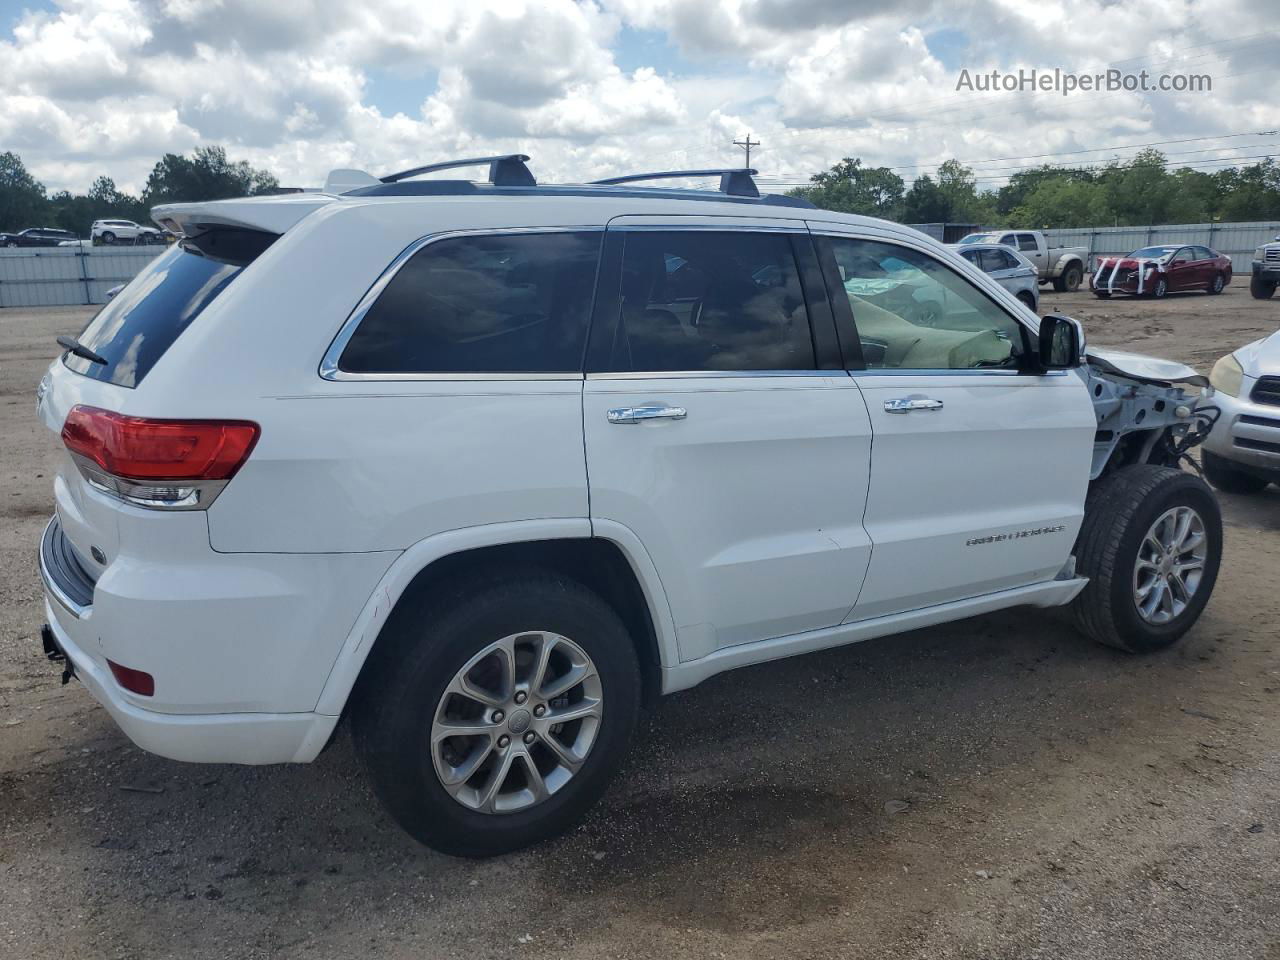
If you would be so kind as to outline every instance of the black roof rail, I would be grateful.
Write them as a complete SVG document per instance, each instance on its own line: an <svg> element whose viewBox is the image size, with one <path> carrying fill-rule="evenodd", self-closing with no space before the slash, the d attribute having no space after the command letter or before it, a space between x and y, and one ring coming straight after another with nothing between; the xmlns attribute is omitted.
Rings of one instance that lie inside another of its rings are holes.
<svg viewBox="0 0 1280 960"><path fill-rule="evenodd" d="M667 171L627 175L603 179L591 182L600 185L612 185L649 180L709 176L720 176L719 191L725 195L757 198L761 196L753 177L758 171L752 168L730 168L728 169L710 169L675 171Z"/></svg>
<svg viewBox="0 0 1280 960"><path fill-rule="evenodd" d="M395 183L425 173L463 167L489 165L489 182L496 186L536 186L536 180L525 164L531 157L523 154L504 155L446 161L426 165L380 177L382 183Z"/></svg>

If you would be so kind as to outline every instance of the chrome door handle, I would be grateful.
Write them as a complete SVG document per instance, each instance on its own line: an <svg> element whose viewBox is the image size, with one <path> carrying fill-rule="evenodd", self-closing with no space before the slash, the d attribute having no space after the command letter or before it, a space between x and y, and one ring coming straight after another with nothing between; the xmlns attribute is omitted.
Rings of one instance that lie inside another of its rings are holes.
<svg viewBox="0 0 1280 960"><path fill-rule="evenodd" d="M686 418L687 412L685 408L681 407L652 405L648 406L614 408L607 410L607 420L613 424L632 424L647 420L662 419L680 420Z"/></svg>
<svg viewBox="0 0 1280 960"><path fill-rule="evenodd" d="M903 414L915 411L937 411L942 409L944 405L942 400L923 397L907 397L887 400L883 404L886 412L894 414Z"/></svg>

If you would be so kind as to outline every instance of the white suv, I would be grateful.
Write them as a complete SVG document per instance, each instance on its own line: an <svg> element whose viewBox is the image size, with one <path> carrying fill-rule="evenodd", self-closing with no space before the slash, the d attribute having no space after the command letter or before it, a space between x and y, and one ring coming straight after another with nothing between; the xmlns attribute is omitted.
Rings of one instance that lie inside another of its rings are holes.
<svg viewBox="0 0 1280 960"><path fill-rule="evenodd" d="M1208 486L1175 466L1211 419L1174 381L1195 380L1193 370L1138 358L1085 353L1078 324L1058 315L1041 320L981 271L913 229L757 194L749 171L724 172L720 192L605 184L537 186L519 157L492 158L489 183L339 176L353 190L157 207L156 220L186 238L148 265L53 362L39 389L39 415L66 446L40 560L47 593L45 650L83 681L137 745L168 757L202 762L310 762L346 715L381 800L413 836L451 854L485 855L514 849L570 828L599 796L622 758L642 703L732 668L1013 607L1071 605L1086 634L1133 652L1169 646L1195 622L1213 589L1222 547L1220 512ZM908 320L883 277L909 269L943 307L926 324Z"/></svg>
<svg viewBox="0 0 1280 960"><path fill-rule="evenodd" d="M163 242L164 233L154 228L141 225L129 220L112 219L94 221L91 228L91 238L95 243L110 244L126 241L137 243Z"/></svg>

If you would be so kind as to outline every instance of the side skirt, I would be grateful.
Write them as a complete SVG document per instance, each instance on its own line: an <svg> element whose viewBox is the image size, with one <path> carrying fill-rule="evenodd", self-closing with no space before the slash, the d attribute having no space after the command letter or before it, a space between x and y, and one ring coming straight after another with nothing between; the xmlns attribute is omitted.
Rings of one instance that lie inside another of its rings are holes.
<svg viewBox="0 0 1280 960"><path fill-rule="evenodd" d="M1044 582L901 613L838 625L834 627L723 648L699 659L663 669L663 693L670 693L690 688L721 672L748 665L816 651L984 614L1020 605L1051 607L1065 605L1075 598L1088 582L1086 577Z"/></svg>

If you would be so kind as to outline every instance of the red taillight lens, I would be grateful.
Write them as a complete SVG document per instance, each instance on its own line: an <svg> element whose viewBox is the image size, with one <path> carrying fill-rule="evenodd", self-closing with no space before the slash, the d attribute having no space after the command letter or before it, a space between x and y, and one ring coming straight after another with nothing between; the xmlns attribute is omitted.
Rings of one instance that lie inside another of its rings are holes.
<svg viewBox="0 0 1280 960"><path fill-rule="evenodd" d="M88 406L77 405L70 411L60 435L68 450L91 460L111 476L132 480L165 481L229 480L249 456L259 436L260 426L249 421L169 420L129 416Z"/></svg>
<svg viewBox="0 0 1280 960"><path fill-rule="evenodd" d="M125 689L141 696L153 696L155 691L155 682L153 676L149 673L120 665L108 659L107 663L118 684Z"/></svg>

